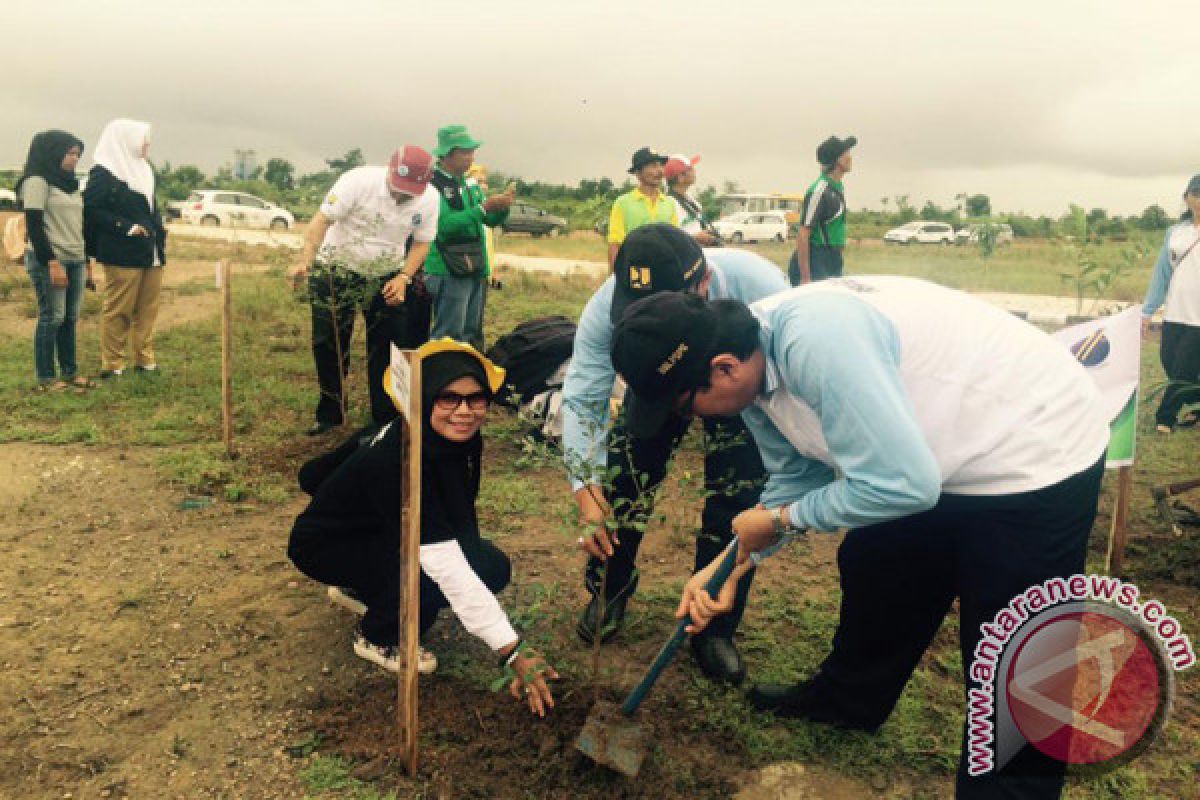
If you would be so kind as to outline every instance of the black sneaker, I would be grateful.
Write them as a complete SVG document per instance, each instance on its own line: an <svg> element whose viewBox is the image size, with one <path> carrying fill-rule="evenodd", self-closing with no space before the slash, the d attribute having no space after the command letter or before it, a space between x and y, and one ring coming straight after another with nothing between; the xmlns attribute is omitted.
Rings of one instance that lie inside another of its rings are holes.
<svg viewBox="0 0 1200 800"><path fill-rule="evenodd" d="M828 693L815 689L811 680L790 686L768 684L752 687L747 696L751 705L758 710L772 713L777 716L796 719L803 719L849 730L857 730L875 733L882 724L872 724L853 719L840 710L834 708Z"/></svg>
<svg viewBox="0 0 1200 800"><path fill-rule="evenodd" d="M98 377L103 380L112 380L121 377L124 373L124 369L114 369L112 370L103 370L99 373Z"/></svg>
<svg viewBox="0 0 1200 800"><path fill-rule="evenodd" d="M691 637L690 645L694 657L702 672L710 678L716 681L733 685L740 685L745 678L746 670L744 662L732 639L713 635L700 635Z"/></svg>

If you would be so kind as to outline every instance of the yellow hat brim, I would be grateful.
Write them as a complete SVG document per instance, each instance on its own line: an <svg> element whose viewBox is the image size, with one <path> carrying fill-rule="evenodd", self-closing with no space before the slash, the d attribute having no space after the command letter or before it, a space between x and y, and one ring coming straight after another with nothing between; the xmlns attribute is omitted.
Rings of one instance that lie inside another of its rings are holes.
<svg viewBox="0 0 1200 800"><path fill-rule="evenodd" d="M482 365L491 393L497 394L503 385L507 370L498 366L470 345L447 337L436 340L430 340L419 347L416 351L418 364L426 358L440 353L453 352L464 353L476 359ZM383 376L383 387L393 402L399 408L393 388L392 373L389 365Z"/></svg>

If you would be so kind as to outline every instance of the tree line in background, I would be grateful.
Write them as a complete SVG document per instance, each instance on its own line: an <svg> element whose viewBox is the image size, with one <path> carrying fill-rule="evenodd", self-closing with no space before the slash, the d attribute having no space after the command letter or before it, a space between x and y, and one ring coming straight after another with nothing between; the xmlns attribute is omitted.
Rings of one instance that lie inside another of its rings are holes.
<svg viewBox="0 0 1200 800"><path fill-rule="evenodd" d="M1136 216L1109 215L1105 208L1084 209L1073 204L1062 217L993 211L987 194L957 194L954 207L942 207L929 200L918 209L907 194L881 198L879 210L850 211L848 222L854 237L872 237L891 227L916 220L938 221L958 225L981 222L1008 223L1017 237L1057 238L1077 236L1081 229L1086 236L1123 240L1136 231L1165 230L1174 220L1159 204L1151 205ZM299 219L310 219L339 175L365 163L360 147L324 161L327 168L299 176L293 163L283 158L271 158L240 179L229 164L210 176L194 165L173 166L169 161L157 168L159 205L185 200L196 189L220 189L250 193L287 208ZM628 179L618 185L608 178L584 179L574 186L526 180L514 175L492 171L489 184L496 192L515 181L519 199L567 220L571 229L592 229L605 220L613 200L634 185ZM720 196L744 191L734 182L728 181L721 187L707 186L697 194L710 219L720 215ZM19 174L12 171L0 171L0 187L12 188Z"/></svg>

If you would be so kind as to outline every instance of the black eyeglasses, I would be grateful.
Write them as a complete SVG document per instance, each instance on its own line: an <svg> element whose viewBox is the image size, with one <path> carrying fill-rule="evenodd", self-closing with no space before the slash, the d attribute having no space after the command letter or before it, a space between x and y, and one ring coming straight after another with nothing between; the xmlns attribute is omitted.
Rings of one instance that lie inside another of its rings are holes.
<svg viewBox="0 0 1200 800"><path fill-rule="evenodd" d="M481 391L465 394L449 391L437 393L434 399L434 404L436 408L447 411L456 411L464 401L470 410L477 411L486 409L490 403L490 398L485 392Z"/></svg>

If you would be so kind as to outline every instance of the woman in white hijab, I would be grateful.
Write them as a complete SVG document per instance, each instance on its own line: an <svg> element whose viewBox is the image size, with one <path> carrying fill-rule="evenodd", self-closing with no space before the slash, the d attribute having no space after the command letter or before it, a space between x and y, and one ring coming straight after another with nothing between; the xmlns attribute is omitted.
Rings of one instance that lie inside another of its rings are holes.
<svg viewBox="0 0 1200 800"><path fill-rule="evenodd" d="M100 136L84 195L85 227L88 254L102 265L106 282L101 326L102 378L118 377L126 372L126 343L130 342L134 368L141 373L154 373L159 369L153 349L153 334L165 260L165 230L155 202L155 173L146 158L150 145L150 124L121 118L108 123Z"/></svg>

